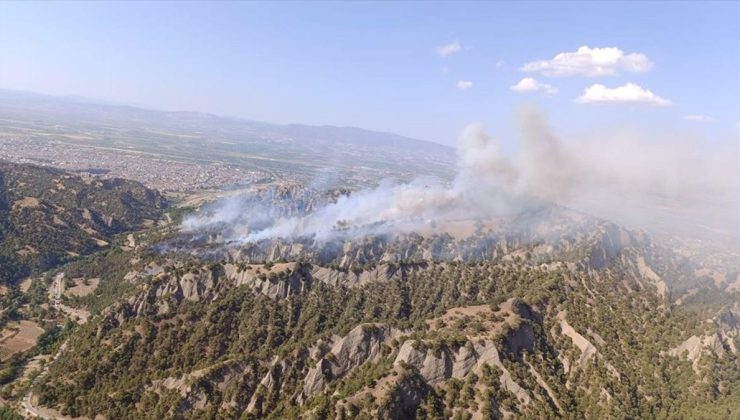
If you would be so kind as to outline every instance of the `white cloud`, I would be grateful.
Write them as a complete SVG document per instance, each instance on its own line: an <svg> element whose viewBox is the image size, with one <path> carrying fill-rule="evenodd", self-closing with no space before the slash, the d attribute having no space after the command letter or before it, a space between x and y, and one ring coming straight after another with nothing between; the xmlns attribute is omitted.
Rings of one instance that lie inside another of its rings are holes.
<svg viewBox="0 0 740 420"><path fill-rule="evenodd" d="M502 59L500 59L496 62L495 67L498 68L499 68L505 65L505 61Z"/></svg>
<svg viewBox="0 0 740 420"><path fill-rule="evenodd" d="M549 94L556 94L559 89L549 84L540 82L533 78L528 77L522 79L516 84L511 86L510 88L512 91L523 92L528 92L543 91Z"/></svg>
<svg viewBox="0 0 740 420"><path fill-rule="evenodd" d="M693 114L691 115L685 115L684 119L689 121L706 122L710 122L714 120L711 116Z"/></svg>
<svg viewBox="0 0 740 420"><path fill-rule="evenodd" d="M643 88L633 83L628 83L622 86L614 88L609 88L600 84L595 84L585 89L583 95L577 98L575 102L584 103L625 103L646 104L658 106L666 106L671 105L671 101L658 96L649 90Z"/></svg>
<svg viewBox="0 0 740 420"><path fill-rule="evenodd" d="M591 48L587 46L582 46L575 52L565 52L557 54L553 59L530 62L524 65L521 70L527 72L537 72L552 77L581 75L582 76L593 77L615 75L623 71L637 73L648 72L654 64L644 54L638 53L626 54L618 48L613 47L603 48Z"/></svg>
<svg viewBox="0 0 740 420"><path fill-rule="evenodd" d="M463 90L471 88L473 86L473 82L472 81L464 80L459 80L456 85L459 89L463 89Z"/></svg>
<svg viewBox="0 0 740 420"><path fill-rule="evenodd" d="M437 52L439 56L444 57L460 52L462 48L461 44L457 40L447 44L437 47Z"/></svg>

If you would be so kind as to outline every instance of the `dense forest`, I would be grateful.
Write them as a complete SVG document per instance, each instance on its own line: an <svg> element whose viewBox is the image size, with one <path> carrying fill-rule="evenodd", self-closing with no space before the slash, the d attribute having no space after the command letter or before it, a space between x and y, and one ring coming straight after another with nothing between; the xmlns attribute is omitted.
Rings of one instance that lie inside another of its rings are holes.
<svg viewBox="0 0 740 420"><path fill-rule="evenodd" d="M544 207L491 229L477 221L469 236L455 237L446 232L361 236L330 242L274 240L231 245L214 240L213 233L180 232L178 225L187 208L172 208L159 194L127 181L86 179L43 168L5 165L2 173L2 254L16 265L3 265L5 284L1 298L3 334L16 335L21 321L32 321L41 331L34 347L0 359L0 418L13 418L29 404L72 417L124 419L159 418L430 418L693 418L734 418L740 416L740 378L737 270L704 266L653 241L648 235L553 207ZM349 191L336 191L321 195L291 187L268 189L258 203L274 205L280 215L302 214ZM30 275L23 288L16 279Z"/></svg>
<svg viewBox="0 0 740 420"><path fill-rule="evenodd" d="M623 249L597 270L587 266L602 244L592 242L590 252L568 252L572 265L543 263L527 248L508 251L518 257L473 261L412 261L381 264L394 274L382 281L336 284L326 281L325 270L351 275L353 270L317 267L313 262L245 264L201 260L190 255L172 259L158 274L143 279L132 297L109 308L70 339L70 351L55 364L39 391L42 404L57 407L67 415L91 417L100 412L111 418L195 417L200 418L384 417L388 418L553 417L582 418L729 418L738 414L738 371L736 326L705 321L707 314L725 314L737 322L737 297L696 278L704 292L689 295L679 306L632 267L631 255L651 255L653 265L663 273L686 269L649 249ZM720 334L720 348L701 348L694 361L670 351L692 336L710 337ZM274 294L270 290L282 287L288 291ZM398 242L387 247L397 252ZM491 356L489 363L477 362Z"/></svg>

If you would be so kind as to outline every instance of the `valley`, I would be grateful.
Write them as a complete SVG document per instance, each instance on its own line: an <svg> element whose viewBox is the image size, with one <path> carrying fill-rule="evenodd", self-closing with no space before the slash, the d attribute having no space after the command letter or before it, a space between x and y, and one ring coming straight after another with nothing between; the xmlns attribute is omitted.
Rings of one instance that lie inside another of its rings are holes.
<svg viewBox="0 0 740 420"><path fill-rule="evenodd" d="M29 272L32 282L8 281L3 307L16 311L4 325L8 333L32 324L44 327L10 360L2 361L8 374L1 398L34 415L97 418L205 417L210 418L402 418L661 417L720 418L736 414L740 308L731 265L720 275L656 242L643 232L630 231L612 223L555 207L543 208L516 219L456 224L453 237L446 224L429 226L427 231L381 235L363 235L325 243L311 238L265 240L252 244L223 242L207 232L181 232L179 224L188 208L171 202L152 209L146 218L107 237L92 234L91 241L106 239L102 249ZM307 189L258 188L260 200L285 215L309 214L347 193L322 195ZM32 212L61 205L42 188L33 206L16 206L15 211ZM57 191L61 172L38 178ZM79 181L76 176L66 175L65 188ZM23 171L46 173L47 169L23 167ZM15 246L39 248L39 243L24 243ZM185 195L181 202L200 203ZM93 183L93 192L106 184ZM103 211L94 217L111 217Z"/></svg>
<svg viewBox="0 0 740 420"><path fill-rule="evenodd" d="M740 2L736 2L404 1L34 1L0 0L0 420L738 420L740 415L740 81Z"/></svg>
<svg viewBox="0 0 740 420"><path fill-rule="evenodd" d="M103 105L90 101L69 99L0 89L0 159L54 167L104 178L118 177L135 180L163 192L196 192L202 190L244 186L259 182L304 183L316 182L330 186L359 186L377 182L383 178L410 179L420 175L451 177L454 161L454 151L446 146L390 134L348 127L290 125L278 125L200 113L155 111L127 106Z"/></svg>

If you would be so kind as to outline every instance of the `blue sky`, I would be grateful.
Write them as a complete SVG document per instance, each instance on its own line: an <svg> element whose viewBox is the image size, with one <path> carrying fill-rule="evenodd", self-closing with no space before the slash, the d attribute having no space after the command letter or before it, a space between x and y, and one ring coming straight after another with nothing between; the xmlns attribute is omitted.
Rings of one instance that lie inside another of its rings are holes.
<svg viewBox="0 0 740 420"><path fill-rule="evenodd" d="M83 96L162 109L203 111L272 122L347 125L386 131L452 144L466 123L481 122L505 141L514 135L512 114L523 104L536 104L545 110L556 130L564 135L617 125L695 133L709 139L737 139L740 126L740 3L637 2L617 3L320 3L1 3L0 8L0 88ZM560 64L551 61L558 53L574 53L581 47L620 49L624 58L600 70L611 75L589 76L595 65L586 56L565 58ZM513 91L511 87L527 76L545 87L538 91ZM579 60L573 76L552 75L554 66L573 66L568 60ZM551 70L523 72L523 65L544 60ZM601 83L608 92L593 90L584 103L575 102L587 87ZM630 83L639 86L630 92L610 90ZM452 45L450 53L443 57L438 48ZM671 103L652 100L646 91Z"/></svg>

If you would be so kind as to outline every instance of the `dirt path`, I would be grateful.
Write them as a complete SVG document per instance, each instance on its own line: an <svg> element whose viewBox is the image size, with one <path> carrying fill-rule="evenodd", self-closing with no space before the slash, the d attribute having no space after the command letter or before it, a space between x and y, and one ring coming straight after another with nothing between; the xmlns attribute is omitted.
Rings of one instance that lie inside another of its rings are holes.
<svg viewBox="0 0 740 420"><path fill-rule="evenodd" d="M55 410L39 406L35 400L32 389L37 384L48 374L50 366L67 350L68 340L65 340L53 358L45 365L40 374L36 376L30 385L28 393L23 398L21 402L21 408L25 416L31 418L54 419L72 419L71 417L65 416ZM49 301L54 308L62 312L74 320L76 320L80 323L85 323L90 315L87 311L77 309L69 307L63 304L61 299L65 289L64 282L65 273L59 272L54 278L48 292Z"/></svg>
<svg viewBox="0 0 740 420"><path fill-rule="evenodd" d="M44 419L69 419L54 410L41 407L34 404L33 391L30 389L21 402L21 407L26 415L32 418L38 417ZM66 350L67 346L67 340L60 347L58 351L49 363L45 365L42 371L32 382L30 388L37 384L42 378L48 374L49 368Z"/></svg>
<svg viewBox="0 0 740 420"><path fill-rule="evenodd" d="M54 308L64 313L73 320L77 320L81 324L86 323L90 316L89 312L84 310L70 307L63 304L61 298L65 290L64 282L65 272L60 272L55 277L49 289L49 298L51 303Z"/></svg>

